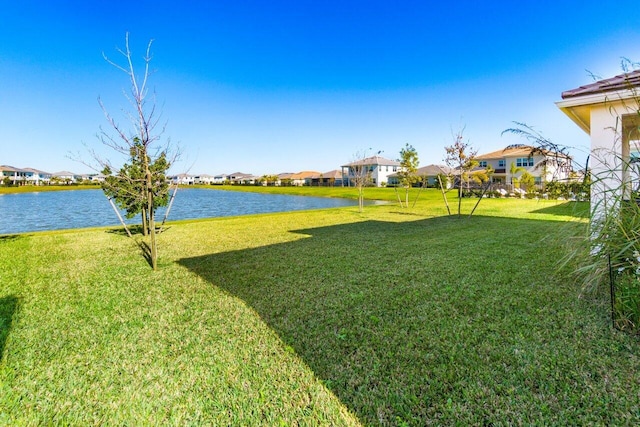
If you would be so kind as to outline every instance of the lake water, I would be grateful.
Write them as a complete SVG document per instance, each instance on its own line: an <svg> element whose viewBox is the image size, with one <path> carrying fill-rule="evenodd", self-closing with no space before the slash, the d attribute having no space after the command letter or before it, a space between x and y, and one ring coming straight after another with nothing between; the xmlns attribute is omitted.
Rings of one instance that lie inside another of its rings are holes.
<svg viewBox="0 0 640 427"><path fill-rule="evenodd" d="M0 234L9 234L49 230L120 225L118 218L101 190L73 190L62 191L8 194L0 195ZM341 199L263 194L203 189L179 189L169 215L168 221L173 220L233 216L260 213L280 212L348 206L356 205L356 201ZM161 221L164 216L164 209L158 209L157 218ZM127 221L127 223L140 223L139 215Z"/></svg>

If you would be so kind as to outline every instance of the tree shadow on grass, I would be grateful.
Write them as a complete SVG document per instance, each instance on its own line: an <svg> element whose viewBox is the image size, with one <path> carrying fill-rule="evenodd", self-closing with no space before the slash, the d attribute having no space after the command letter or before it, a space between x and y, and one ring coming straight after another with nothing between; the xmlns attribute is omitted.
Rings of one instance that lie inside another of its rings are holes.
<svg viewBox="0 0 640 427"><path fill-rule="evenodd" d="M10 234L8 235L0 235L0 242L6 242L11 241L18 240L26 236L22 234Z"/></svg>
<svg viewBox="0 0 640 427"><path fill-rule="evenodd" d="M578 218L589 218L589 202L565 202L532 211L535 213L539 213L563 216L568 216Z"/></svg>
<svg viewBox="0 0 640 427"><path fill-rule="evenodd" d="M145 241L141 240L138 240L137 243L143 257L147 262L150 267L153 267L152 259L151 254L151 248L149 244Z"/></svg>
<svg viewBox="0 0 640 427"><path fill-rule="evenodd" d="M128 225L128 228L132 235L141 235L143 234L143 230L142 225L138 224L139 225ZM125 229L121 227L117 228L110 229L106 231L107 233L119 235L124 236L128 236L128 235Z"/></svg>
<svg viewBox="0 0 640 427"><path fill-rule="evenodd" d="M143 230L141 225L136 226L128 227L136 244L140 250L141 254L148 264L152 267L153 265L151 257L151 249L149 244L143 238ZM114 234L125 237L129 237L125 229L121 228L113 229L107 230L107 233ZM157 232L164 232L170 229L172 227L166 226L164 228L156 227Z"/></svg>
<svg viewBox="0 0 640 427"><path fill-rule="evenodd" d="M183 259L179 263L218 287L243 300L295 351L334 394L366 424L420 424L440 418L453 398L465 399L460 376L487 365L476 350L489 335L513 326L509 312L525 313L536 308L536 296L518 294L525 286L522 278L545 274L545 268L536 256L546 245L508 238L510 234L538 241L553 230L557 223L506 218L475 217L469 220L452 217L439 217L402 223L371 221L293 231L306 237L292 242ZM495 282L512 276L515 283L501 283L513 299L496 296ZM471 412L485 404L479 399L466 406ZM500 279L491 276L500 270ZM490 379L495 373L485 371Z"/></svg>
<svg viewBox="0 0 640 427"><path fill-rule="evenodd" d="M12 295L0 298L0 360L1 362L4 354L5 344L11 330L13 320L19 308L19 299Z"/></svg>

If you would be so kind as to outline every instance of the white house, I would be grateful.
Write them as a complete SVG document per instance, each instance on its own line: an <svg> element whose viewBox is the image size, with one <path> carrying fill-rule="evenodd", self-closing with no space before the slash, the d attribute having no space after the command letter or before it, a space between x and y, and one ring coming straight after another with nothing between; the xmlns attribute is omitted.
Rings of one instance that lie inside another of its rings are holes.
<svg viewBox="0 0 640 427"><path fill-rule="evenodd" d="M566 181L570 179L572 171L572 158L566 154L537 148L522 144L514 144L503 149L480 155L475 158L479 163L477 170L481 170L491 166L494 171L492 178L492 183L505 184L514 184L514 178L518 178L523 173L522 168L533 176L536 184L553 181ZM516 173L512 175L512 168L521 169Z"/></svg>
<svg viewBox="0 0 640 427"><path fill-rule="evenodd" d="M591 145L590 167L593 179L591 191L592 220L597 220L605 209L613 207L622 199L631 198L633 187L638 185L638 176L634 174L633 164L640 158L640 92L640 69L563 92L561 101L555 103L573 122L590 135Z"/></svg>
<svg viewBox="0 0 640 427"><path fill-rule="evenodd" d="M4 180L8 179L9 183L12 185L16 185L18 182L23 180L23 176L20 169L12 166L6 165L0 165L0 174L2 178L2 184L4 184Z"/></svg>
<svg viewBox="0 0 640 427"><path fill-rule="evenodd" d="M9 183L12 185L44 185L48 184L51 178L51 174L43 171L31 168L18 168L7 165L2 165L0 168L0 184L4 184L4 180L8 178Z"/></svg>
<svg viewBox="0 0 640 427"><path fill-rule="evenodd" d="M51 178L55 180L60 181L64 183L72 183L76 182L77 178L79 175L72 172L66 171L60 171L51 174Z"/></svg>
<svg viewBox="0 0 640 427"><path fill-rule="evenodd" d="M194 177L191 175L185 173L181 173L181 174L174 175L170 177L169 178L172 184L185 185L193 185L194 183Z"/></svg>
<svg viewBox="0 0 640 427"><path fill-rule="evenodd" d="M25 173L25 180L27 184L36 185L43 185L49 184L52 174L39 170L31 168L24 168L23 170Z"/></svg>
<svg viewBox="0 0 640 427"><path fill-rule="evenodd" d="M194 175L193 180L194 184L204 184L208 185L213 183L215 177L211 175L205 174L202 174L198 175Z"/></svg>
<svg viewBox="0 0 640 427"><path fill-rule="evenodd" d="M353 186L355 182L355 179L360 171L363 171L369 174L371 181L371 185L379 187L385 185L389 181L389 176L397 172L400 167L400 162L384 158L376 155L374 156L355 161L341 166L343 178L343 182L346 182L348 186Z"/></svg>
<svg viewBox="0 0 640 427"><path fill-rule="evenodd" d="M212 180L212 184L219 184L219 185L223 184L230 179L228 175L223 173L223 174L215 174Z"/></svg>
<svg viewBox="0 0 640 427"><path fill-rule="evenodd" d="M101 174L93 174L89 176L90 181L96 183L100 183L105 181L106 177L105 175Z"/></svg>

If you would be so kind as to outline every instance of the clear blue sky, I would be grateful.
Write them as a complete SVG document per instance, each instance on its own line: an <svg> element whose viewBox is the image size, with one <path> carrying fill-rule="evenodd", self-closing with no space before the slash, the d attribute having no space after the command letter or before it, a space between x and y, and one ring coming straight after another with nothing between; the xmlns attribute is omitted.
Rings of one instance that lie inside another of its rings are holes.
<svg viewBox="0 0 640 427"><path fill-rule="evenodd" d="M640 19L636 2L546 1L481 2L381 1L179 1L0 1L0 164L59 171L91 172L87 167L66 157L70 151L91 159L83 144L102 151L96 136L100 126L107 126L97 102L99 95L115 117L127 105L121 91L128 87L126 76L103 61L102 52L115 58L128 30L133 54L141 58L150 38L155 39L152 83L167 123L166 136L183 147L183 159L172 171L210 174L239 171L256 175L306 170L329 171L351 160L356 152L370 148L394 160L406 142L417 148L422 165L442 162L445 145L451 144L451 132L464 125L466 138L483 153L523 141L515 136L500 134L515 121L526 122L560 145L588 147L588 136L555 107L562 91L592 82L589 72L607 77L619 74L621 57L640 60Z"/></svg>

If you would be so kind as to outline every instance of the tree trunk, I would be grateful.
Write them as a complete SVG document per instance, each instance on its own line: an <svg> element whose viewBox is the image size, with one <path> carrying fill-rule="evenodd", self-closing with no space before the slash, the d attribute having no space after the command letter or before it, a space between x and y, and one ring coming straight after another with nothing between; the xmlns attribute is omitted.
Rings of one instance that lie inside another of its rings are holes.
<svg viewBox="0 0 640 427"><path fill-rule="evenodd" d="M150 255L151 265L153 270L157 270L157 246L155 228L155 224L153 204L154 200L153 198L152 177L147 158L145 160L146 189L147 203L147 210L149 221L150 251Z"/></svg>
<svg viewBox="0 0 640 427"><path fill-rule="evenodd" d="M143 206L141 214L142 222L142 232L143 236L147 236L148 234L147 208Z"/></svg>
<svg viewBox="0 0 640 427"><path fill-rule="evenodd" d="M401 197L397 189L398 188L394 186L394 191L398 200L399 204L401 208L404 207L403 204Z"/></svg>
<svg viewBox="0 0 640 427"><path fill-rule="evenodd" d="M458 208L458 216L461 216L461 204L463 193L463 182L461 178L459 187Z"/></svg>

